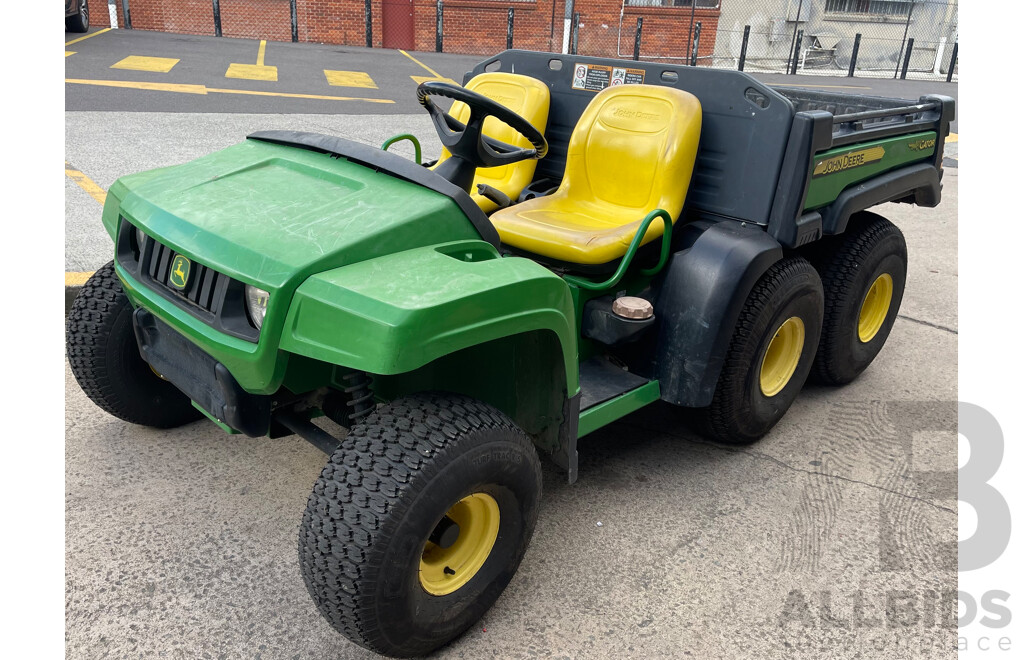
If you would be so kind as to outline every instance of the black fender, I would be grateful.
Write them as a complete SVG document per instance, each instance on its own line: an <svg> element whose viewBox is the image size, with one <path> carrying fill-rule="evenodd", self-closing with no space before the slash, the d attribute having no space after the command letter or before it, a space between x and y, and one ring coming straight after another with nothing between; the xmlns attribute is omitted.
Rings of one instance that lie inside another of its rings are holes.
<svg viewBox="0 0 1024 660"><path fill-rule="evenodd" d="M683 249L673 254L656 286L655 308L659 319L655 366L656 378L660 381L661 398L672 404L689 407L702 407L710 405L735 326L747 297L758 280L771 265L783 257L782 245L761 226L730 220L713 223L697 222L690 225Z"/></svg>

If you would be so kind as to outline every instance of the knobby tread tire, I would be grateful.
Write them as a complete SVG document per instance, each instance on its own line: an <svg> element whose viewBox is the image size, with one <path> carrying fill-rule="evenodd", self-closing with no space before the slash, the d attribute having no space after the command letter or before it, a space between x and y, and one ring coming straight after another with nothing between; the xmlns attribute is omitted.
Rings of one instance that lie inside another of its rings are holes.
<svg viewBox="0 0 1024 660"><path fill-rule="evenodd" d="M172 428L198 419L203 415L192 406L190 400L172 385L157 376L139 354L131 319L132 307L114 270L113 262L109 262L88 279L74 300L66 324L66 352L73 374L87 397L109 414L130 423L160 428Z"/></svg>
<svg viewBox="0 0 1024 660"><path fill-rule="evenodd" d="M488 444L509 448L513 454L527 457L526 473L539 500L541 483L540 463L531 440L507 416L488 404L460 395L429 393L402 398L380 408L354 427L328 461L309 498L300 529L298 551L302 577L321 614L338 631L365 648L390 656L405 657L427 653L460 634L489 608L511 578L522 557L536 521L536 501L529 505L524 519L525 541L515 552L503 583L489 587L494 595L466 623L439 640L411 640L401 644L381 629L379 584L388 569L396 571L395 565L385 566L389 546L393 546L411 506L425 498L425 488L461 454Z"/></svg>
<svg viewBox="0 0 1024 660"><path fill-rule="evenodd" d="M773 264L756 284L749 295L737 321L712 402L709 406L696 411L697 426L707 435L728 444L748 444L760 438L772 428L788 409L806 379L810 367L801 365L776 400L780 404L774 414L763 420L756 419L749 398L736 393L749 387L751 377L755 378L753 361L760 356L757 348L764 338L761 328L766 314L772 314L772 305L784 289L799 281L809 281L811 289L815 290L819 301L818 318L805 319L805 341L816 346L820 321L821 286L817 272L807 260L801 257L790 257ZM814 354L811 347L807 360Z"/></svg>
<svg viewBox="0 0 1024 660"><path fill-rule="evenodd" d="M871 363L886 342L900 307L906 279L907 247L903 234L890 220L867 211L859 213L852 218L847 232L808 252L808 257L821 276L825 297L822 335L811 374L813 381L827 385L841 385L852 381ZM851 315L858 315L865 291L855 283L865 266L871 266L870 261L892 255L902 262L902 271L893 274L895 289L887 318L876 335L868 344L863 356L853 356L850 345L855 328L850 325Z"/></svg>

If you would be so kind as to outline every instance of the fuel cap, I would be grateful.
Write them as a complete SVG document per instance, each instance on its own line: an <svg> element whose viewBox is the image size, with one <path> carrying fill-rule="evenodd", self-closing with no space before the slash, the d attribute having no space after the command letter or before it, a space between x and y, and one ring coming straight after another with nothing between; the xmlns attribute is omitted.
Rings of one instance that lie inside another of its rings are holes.
<svg viewBox="0 0 1024 660"><path fill-rule="evenodd" d="M643 320L651 318L654 313L653 307L651 303L643 298L627 296L617 298L613 303L612 308L613 313L618 316L623 318L635 320Z"/></svg>

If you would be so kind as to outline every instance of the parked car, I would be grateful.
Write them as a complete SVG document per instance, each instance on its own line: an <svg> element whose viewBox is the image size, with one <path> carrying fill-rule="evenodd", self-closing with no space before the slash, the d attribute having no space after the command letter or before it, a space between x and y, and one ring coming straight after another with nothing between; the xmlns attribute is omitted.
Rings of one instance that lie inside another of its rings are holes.
<svg viewBox="0 0 1024 660"><path fill-rule="evenodd" d="M87 31L89 27L89 10L87 0L65 0L66 8L66 16L65 21L66 31L83 33Z"/></svg>

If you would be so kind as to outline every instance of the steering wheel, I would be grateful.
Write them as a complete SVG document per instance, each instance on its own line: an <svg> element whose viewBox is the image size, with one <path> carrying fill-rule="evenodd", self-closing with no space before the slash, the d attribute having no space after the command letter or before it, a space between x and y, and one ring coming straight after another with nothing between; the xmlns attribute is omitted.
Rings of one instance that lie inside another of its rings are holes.
<svg viewBox="0 0 1024 660"><path fill-rule="evenodd" d="M542 133L523 117L488 97L460 86L440 81L425 81L417 87L417 99L429 114L442 143L452 155L438 166L434 172L470 193L476 168L501 166L529 159L541 159L547 154L548 144ZM522 148L499 141L484 135L482 130L484 121L488 116L492 116L508 125L529 141L533 148ZM456 119L433 103L430 96L440 96L464 103L470 110L469 121L464 124Z"/></svg>

